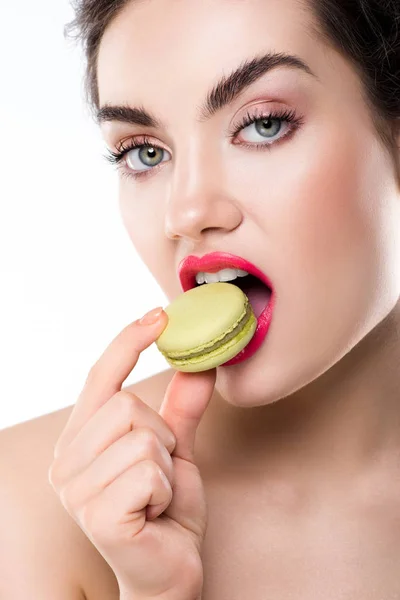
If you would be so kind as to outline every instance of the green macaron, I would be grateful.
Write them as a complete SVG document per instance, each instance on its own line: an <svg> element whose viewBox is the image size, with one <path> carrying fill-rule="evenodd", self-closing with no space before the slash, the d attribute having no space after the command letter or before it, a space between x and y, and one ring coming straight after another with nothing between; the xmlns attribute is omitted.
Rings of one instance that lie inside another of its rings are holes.
<svg viewBox="0 0 400 600"><path fill-rule="evenodd" d="M234 284L223 282L217 282L198 286L180 295L168 306L164 309L168 316L168 324L156 341L156 345L167 361L174 369L186 372L198 372L214 368L223 364L238 354L251 341L256 329L257 321L248 298L240 288Z"/></svg>

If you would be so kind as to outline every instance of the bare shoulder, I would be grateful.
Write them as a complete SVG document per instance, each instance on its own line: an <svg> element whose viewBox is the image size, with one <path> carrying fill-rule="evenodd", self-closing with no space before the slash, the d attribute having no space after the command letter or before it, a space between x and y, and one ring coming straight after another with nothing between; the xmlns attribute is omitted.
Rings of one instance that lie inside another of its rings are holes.
<svg viewBox="0 0 400 600"><path fill-rule="evenodd" d="M109 566L63 507L48 480L48 471L53 459L53 449L73 409L73 405L13 426L0 431L0 528L1 532L0 555L7 555L7 560L0 561L0 598L12 597L16 600L36 597L45 599L72 600L86 599L110 600L119 598L118 585ZM173 375L174 370L167 370L122 389L137 395L155 410L159 408L167 386Z"/></svg>

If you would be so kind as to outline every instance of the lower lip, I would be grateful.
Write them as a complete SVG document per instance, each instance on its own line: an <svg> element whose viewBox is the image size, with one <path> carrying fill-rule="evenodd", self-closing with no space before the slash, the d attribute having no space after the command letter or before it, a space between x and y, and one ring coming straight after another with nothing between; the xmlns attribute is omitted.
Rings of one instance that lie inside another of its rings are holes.
<svg viewBox="0 0 400 600"><path fill-rule="evenodd" d="M219 367L226 367L238 364L248 359L254 355L260 347L264 341L268 332L272 317L273 310L275 302L275 293L272 291L270 299L267 305L258 318L256 330L251 340L243 350L237 355Z"/></svg>

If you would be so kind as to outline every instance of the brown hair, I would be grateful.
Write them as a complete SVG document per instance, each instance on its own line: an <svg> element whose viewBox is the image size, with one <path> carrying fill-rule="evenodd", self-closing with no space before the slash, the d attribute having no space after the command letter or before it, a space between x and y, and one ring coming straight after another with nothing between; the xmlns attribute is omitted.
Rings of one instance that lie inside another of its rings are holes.
<svg viewBox="0 0 400 600"><path fill-rule="evenodd" d="M400 0L304 0L304 7L309 6L314 14L318 28L312 29L319 39L340 53L352 63L361 80L365 99L378 135L394 160L400 173L400 154L397 139L400 128ZM85 52L86 68L84 83L86 101L94 116L99 108L99 101L97 75L97 61L98 51L104 31L111 22L129 2L138 0L71 0L76 17L64 29L65 36L80 41Z"/></svg>

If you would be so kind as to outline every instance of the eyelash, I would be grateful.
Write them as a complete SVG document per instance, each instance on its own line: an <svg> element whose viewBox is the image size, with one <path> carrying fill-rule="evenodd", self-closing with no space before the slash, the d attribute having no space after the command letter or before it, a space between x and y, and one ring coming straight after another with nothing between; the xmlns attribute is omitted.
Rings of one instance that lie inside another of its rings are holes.
<svg viewBox="0 0 400 600"><path fill-rule="evenodd" d="M277 142L267 143L241 143L237 145L250 149L261 150L267 149L268 151L270 146L277 144L285 138L289 136L300 127L303 125L304 121L301 116L297 116L295 110L289 110L287 109L265 114L255 115L246 114L240 123L234 126L233 130L229 131L229 139L233 139L241 130L258 121L271 119L289 123L291 124L289 132L283 135ZM140 140L137 138L129 141L126 147L123 142L116 153L107 149L107 154L103 157L110 163L116 166L123 176L130 178L139 179L144 178L158 170L164 161L155 166L138 172L126 171L123 159L127 153L136 148L147 147L154 149L164 150L165 149L152 143L147 136L141 136Z"/></svg>

